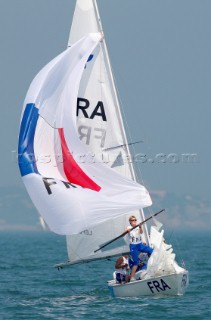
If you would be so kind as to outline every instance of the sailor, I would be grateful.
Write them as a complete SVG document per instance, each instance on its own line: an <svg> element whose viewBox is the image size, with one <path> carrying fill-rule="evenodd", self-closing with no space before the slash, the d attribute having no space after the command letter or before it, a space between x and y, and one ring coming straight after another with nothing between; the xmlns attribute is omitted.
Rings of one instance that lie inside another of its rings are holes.
<svg viewBox="0 0 211 320"><path fill-rule="evenodd" d="M129 265L128 261L127 256L122 256L118 258L115 264L115 266L116 272L115 270L116 283L121 284L121 283L125 283L129 281L130 277L127 273L127 272L130 268L129 269Z"/></svg>
<svg viewBox="0 0 211 320"><path fill-rule="evenodd" d="M128 233L130 245L130 253L132 257L133 262L133 266L131 272L131 276L130 280L131 282L136 280L134 276L137 270L139 263L139 253L142 252L147 253L149 257L152 253L153 249L142 242L142 234L143 232L141 222L138 227L132 230L131 229L136 226L137 221L136 217L132 215L132 216L129 217L130 226L127 227L126 230Z"/></svg>

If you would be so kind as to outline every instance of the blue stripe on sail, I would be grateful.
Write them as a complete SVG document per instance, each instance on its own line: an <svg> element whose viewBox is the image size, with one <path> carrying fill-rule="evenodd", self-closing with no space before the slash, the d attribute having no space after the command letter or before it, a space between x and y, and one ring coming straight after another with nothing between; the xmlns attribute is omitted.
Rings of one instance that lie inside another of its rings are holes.
<svg viewBox="0 0 211 320"><path fill-rule="evenodd" d="M31 104L27 104L24 113L21 123L20 130L19 138L18 153L18 160L20 171L22 176L24 176L31 173L39 173L37 169L35 156L34 153L34 137L37 123L39 115L38 114L38 110L35 106L35 104L29 103Z"/></svg>
<svg viewBox="0 0 211 320"><path fill-rule="evenodd" d="M92 54L88 57L87 64L89 62L93 59L94 55ZM84 68L86 69L86 63Z"/></svg>

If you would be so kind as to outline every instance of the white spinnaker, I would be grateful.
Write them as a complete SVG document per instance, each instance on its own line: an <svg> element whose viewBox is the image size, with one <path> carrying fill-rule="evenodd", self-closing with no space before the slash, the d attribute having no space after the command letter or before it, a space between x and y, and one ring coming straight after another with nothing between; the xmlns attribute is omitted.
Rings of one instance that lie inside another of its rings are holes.
<svg viewBox="0 0 211 320"><path fill-rule="evenodd" d="M57 57L41 70L32 83L25 99L26 112L29 106L33 112L39 112L38 117L33 126L35 131L30 130L33 123L32 113L26 113L22 119L19 145L25 165L20 164L24 184L34 204L52 231L63 235L78 233L92 226L107 221L110 217L114 218L136 208L151 205L151 200L145 188L133 181L119 174L104 164L100 163L90 164L77 162L77 155L88 155L89 149L79 140L76 119L76 103L79 85L85 64L90 54L99 42L101 34L90 34L81 39L73 46ZM63 167L67 166L70 170L70 181L72 181L74 169L77 175L78 182L76 186L67 184L68 180L66 171L60 171L60 167L55 162L54 167L48 161L42 165L39 160L36 164L37 170L27 170L29 152L33 150L30 146L34 145L34 154L36 159L48 147L51 156L56 160L57 144L63 140L58 138L58 130L63 130L66 145L68 149L66 155L73 159L64 159ZM83 186L83 181L87 182L87 178L99 186L100 190L96 191L95 189Z"/></svg>
<svg viewBox="0 0 211 320"><path fill-rule="evenodd" d="M104 39L90 57L90 61L86 65L79 88L78 105L78 116L77 121L79 138L90 147L93 153L93 160L101 161L105 163L115 171L131 179L135 179L134 171L125 133L118 100L111 69L105 41ZM78 235L67 236L67 247L69 259L73 263L78 260L95 259L128 251L128 244L123 241L116 244L116 248L110 250L110 246L106 247L104 251L93 254L95 247L105 242L110 240L123 232L128 223L128 217L134 213L140 221L144 221L144 216L143 212L135 211L130 211L128 214L120 216L117 220L110 220L105 224L86 230ZM77 0L68 45L70 46L88 32L102 32L102 28L98 11L96 0ZM144 232L145 242L149 238L145 227ZM123 147L117 147L123 145Z"/></svg>

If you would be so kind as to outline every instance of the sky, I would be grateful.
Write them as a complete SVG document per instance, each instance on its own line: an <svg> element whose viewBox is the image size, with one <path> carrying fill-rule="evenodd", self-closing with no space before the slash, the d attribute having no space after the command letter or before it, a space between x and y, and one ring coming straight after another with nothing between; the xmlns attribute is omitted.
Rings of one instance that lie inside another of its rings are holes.
<svg viewBox="0 0 211 320"><path fill-rule="evenodd" d="M181 194L200 196L210 200L211 181L210 168L211 150L210 146L211 96L210 92L211 78L211 0L99 0L98 3L111 61L127 124L130 129L130 142L141 140L144 142L136 145L135 152L138 166L145 184L150 191L161 190ZM1 172L0 187L9 186L23 186L16 160L19 125L23 101L30 83L38 71L48 62L66 48L75 2L74 0L0 0L0 37L1 41L0 78L0 105L1 109L0 126L1 150L0 164ZM187 162L187 154L192 155Z"/></svg>

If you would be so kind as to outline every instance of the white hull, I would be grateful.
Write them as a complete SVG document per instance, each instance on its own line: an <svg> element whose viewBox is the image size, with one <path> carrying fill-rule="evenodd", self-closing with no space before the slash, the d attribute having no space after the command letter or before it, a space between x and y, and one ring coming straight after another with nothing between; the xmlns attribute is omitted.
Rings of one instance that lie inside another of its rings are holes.
<svg viewBox="0 0 211 320"><path fill-rule="evenodd" d="M108 287L113 297L130 297L149 296L172 295L183 295L185 292L189 283L188 271L185 270L180 272L167 275L140 280L134 282L123 284L116 284L115 280L108 281Z"/></svg>

